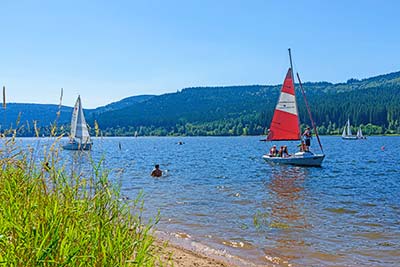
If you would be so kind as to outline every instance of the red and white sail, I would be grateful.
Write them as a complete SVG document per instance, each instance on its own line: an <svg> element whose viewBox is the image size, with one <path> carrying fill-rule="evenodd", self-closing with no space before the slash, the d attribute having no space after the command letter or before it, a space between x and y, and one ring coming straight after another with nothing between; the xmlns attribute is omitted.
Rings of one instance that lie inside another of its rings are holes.
<svg viewBox="0 0 400 267"><path fill-rule="evenodd" d="M300 140L300 132L298 112L296 100L295 95L295 91L294 82L292 74L292 70L293 69L289 68L286 77L282 86L281 92L278 103L275 109L273 117L267 138L268 141L291 140Z"/></svg>

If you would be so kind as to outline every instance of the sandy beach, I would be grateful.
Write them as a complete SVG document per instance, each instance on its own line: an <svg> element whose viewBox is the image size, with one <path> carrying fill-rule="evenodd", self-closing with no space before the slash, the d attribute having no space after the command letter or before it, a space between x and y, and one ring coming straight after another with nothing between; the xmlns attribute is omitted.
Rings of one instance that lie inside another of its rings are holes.
<svg viewBox="0 0 400 267"><path fill-rule="evenodd" d="M231 267L236 266L204 255L203 255L191 250L189 250L179 246L171 244L169 244L161 250L163 250L164 260L168 261L172 266L177 267L191 267L195 266L202 267Z"/></svg>
<svg viewBox="0 0 400 267"><path fill-rule="evenodd" d="M191 266L212 267L225 267L248 266L248 263L237 257L229 254L225 251L220 251L198 242L192 239L191 236L185 233L175 233L173 234L160 231L155 231L155 244L158 249L159 255L162 255L161 262L168 263L167 266L182 267Z"/></svg>

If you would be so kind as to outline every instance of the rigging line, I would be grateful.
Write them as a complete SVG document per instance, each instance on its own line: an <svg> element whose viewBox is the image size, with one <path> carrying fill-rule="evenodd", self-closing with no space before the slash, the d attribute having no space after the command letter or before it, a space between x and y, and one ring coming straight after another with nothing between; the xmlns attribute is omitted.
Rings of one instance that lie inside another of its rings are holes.
<svg viewBox="0 0 400 267"><path fill-rule="evenodd" d="M297 73L296 72L297 76L301 90L306 106L310 120L312 124L312 126L316 134L317 139L322 152L324 154L321 142L319 137L318 132L312 117L311 113L306 97L299 74Z"/></svg>

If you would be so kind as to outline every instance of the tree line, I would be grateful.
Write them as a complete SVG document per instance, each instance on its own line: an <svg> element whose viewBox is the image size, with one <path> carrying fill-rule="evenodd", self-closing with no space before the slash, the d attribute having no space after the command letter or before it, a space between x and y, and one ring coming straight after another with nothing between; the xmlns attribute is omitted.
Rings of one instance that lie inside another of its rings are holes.
<svg viewBox="0 0 400 267"><path fill-rule="evenodd" d="M251 85L247 86L208 87L187 88L173 93L156 96L147 96L139 101L125 100L110 105L103 109L91 110L85 110L86 120L91 127L91 134L96 135L94 127L95 122L100 126L97 135L110 136L132 136L136 133L141 136L225 136L248 135L264 135L267 131L279 96L280 86ZM350 118L354 133L360 125L365 134L400 134L400 72L396 72L362 80L351 79L344 83L334 84L326 82L305 83L304 87L314 120L318 128L319 133L323 135L340 135L346 122ZM48 136L53 131L56 124L57 133L67 135L69 131L69 123L72 109L64 106L61 110L55 105L30 106L28 105L14 104L15 108L7 111L4 115L4 110L0 110L0 119L7 117L8 121L17 119L21 122L17 127L19 136L32 136L37 135L37 130L42 135ZM311 124L300 92L297 89L298 109L302 128ZM10 127L10 123L1 123L4 132L5 126ZM36 128L32 127L34 119L37 123Z"/></svg>

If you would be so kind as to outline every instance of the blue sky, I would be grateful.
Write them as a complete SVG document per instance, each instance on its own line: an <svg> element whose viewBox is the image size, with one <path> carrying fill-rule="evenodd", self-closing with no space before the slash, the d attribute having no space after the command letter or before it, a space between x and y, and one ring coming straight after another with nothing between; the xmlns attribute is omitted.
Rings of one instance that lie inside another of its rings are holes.
<svg viewBox="0 0 400 267"><path fill-rule="evenodd" d="M282 82L288 66L287 48L292 47L295 71L299 71L304 81L322 81L341 82L351 78L363 78L399 70L400 54L400 20L398 16L400 1L360 1L307 1L248 1L242 0L122 1L17 1L0 0L0 85L6 85L8 102L58 103L60 88L64 88L64 104L72 106L78 94L82 96L84 107L92 108L135 95L174 92L185 87L202 86L257 84L277 84Z"/></svg>

